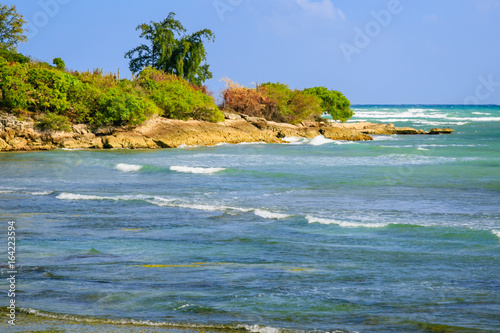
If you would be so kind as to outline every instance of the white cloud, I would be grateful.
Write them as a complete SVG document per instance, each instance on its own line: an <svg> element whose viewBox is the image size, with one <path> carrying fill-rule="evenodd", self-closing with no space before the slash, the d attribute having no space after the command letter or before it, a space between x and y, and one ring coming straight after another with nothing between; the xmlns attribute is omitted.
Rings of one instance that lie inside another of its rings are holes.
<svg viewBox="0 0 500 333"><path fill-rule="evenodd" d="M323 0L319 1L309 0L296 0L296 3L304 10L307 15L314 16L325 17L331 19L336 19L345 20L345 15L340 9L336 8L330 0Z"/></svg>

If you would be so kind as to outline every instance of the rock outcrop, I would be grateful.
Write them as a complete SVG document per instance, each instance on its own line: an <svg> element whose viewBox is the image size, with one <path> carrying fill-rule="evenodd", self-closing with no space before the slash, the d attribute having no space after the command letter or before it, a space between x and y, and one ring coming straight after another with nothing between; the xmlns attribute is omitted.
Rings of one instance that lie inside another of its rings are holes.
<svg viewBox="0 0 500 333"><path fill-rule="evenodd" d="M298 137L313 138L321 134L327 139L356 141L373 140L372 135L413 134L449 134L454 130L446 128L442 129L434 128L427 132L410 128L398 128L391 124L375 124L366 122L354 123L328 123L306 122L296 125L268 121L263 118L252 117L230 113L224 113L226 120L221 123L211 123L193 120L186 121L167 119L159 117L147 121L142 125L134 128L112 127L103 127L91 130L86 124L72 125L72 132L50 132L37 130L32 120L21 121L11 114L0 113L0 151L14 151L47 150L60 148L73 149L96 149L117 148L140 149L174 148L182 145L195 146L208 146L220 143L229 143L233 144L247 142L282 143L284 137Z"/></svg>

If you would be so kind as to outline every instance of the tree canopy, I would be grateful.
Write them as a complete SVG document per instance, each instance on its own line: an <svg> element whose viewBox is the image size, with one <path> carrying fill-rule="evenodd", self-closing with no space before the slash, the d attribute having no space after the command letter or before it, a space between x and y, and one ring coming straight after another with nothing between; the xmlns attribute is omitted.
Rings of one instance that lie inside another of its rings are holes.
<svg viewBox="0 0 500 333"><path fill-rule="evenodd" d="M304 92L311 94L317 97L322 101L321 106L324 111L330 114L335 121L339 120L340 121L345 122L353 116L353 112L350 108L350 101L341 93L339 91L331 90L325 87L316 87L312 88L304 89Z"/></svg>
<svg viewBox="0 0 500 333"><path fill-rule="evenodd" d="M26 22L21 15L17 13L15 4L10 7L5 5L0 5L0 48L5 49L11 51L15 51L17 48L17 44L21 42L26 42L27 38L24 34L25 30L23 26Z"/></svg>
<svg viewBox="0 0 500 333"><path fill-rule="evenodd" d="M214 42L215 37L211 30L207 29L201 30L190 35L184 35L186 30L179 20L175 20L175 13L171 12L166 19L160 22L153 22L141 24L135 29L141 32L140 37L146 39L147 43L142 44L126 53L124 57L130 59L129 66L130 70L135 74L140 72L147 67L152 67L170 74L174 74L183 78L195 85L200 86L208 79L212 78L212 74L209 70L209 66L206 62L206 50L203 42L205 40Z"/></svg>

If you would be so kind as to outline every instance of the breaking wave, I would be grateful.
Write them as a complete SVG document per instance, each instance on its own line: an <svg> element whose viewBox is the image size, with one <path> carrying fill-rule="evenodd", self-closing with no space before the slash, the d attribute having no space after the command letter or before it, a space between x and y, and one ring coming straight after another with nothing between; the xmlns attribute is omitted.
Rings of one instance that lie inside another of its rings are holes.
<svg viewBox="0 0 500 333"><path fill-rule="evenodd" d="M142 165L138 165L121 163L115 166L115 169L124 172L136 172L140 170L143 166Z"/></svg>
<svg viewBox="0 0 500 333"><path fill-rule="evenodd" d="M358 222L342 221L338 220L321 218L310 216L305 216L306 220L310 223L329 224L333 224L337 225L341 227L350 228L381 228L386 227L390 224L388 223L370 223Z"/></svg>
<svg viewBox="0 0 500 333"><path fill-rule="evenodd" d="M104 196L69 193L65 192L58 195L56 198L60 200L77 201L103 200L116 201L143 201L156 206L164 207L181 208L204 211L214 212L218 211L225 212L233 212L248 213L253 212L255 215L265 219L283 219L293 216L288 214L274 212L260 208L249 208L229 206L221 204L214 204L190 202L181 199L171 198L166 198L158 196L136 195L108 196Z"/></svg>
<svg viewBox="0 0 500 333"><path fill-rule="evenodd" d="M178 166L171 166L169 170L174 171L182 173L203 174L213 174L222 171L226 170L226 168L208 167L206 168L202 167L198 167Z"/></svg>

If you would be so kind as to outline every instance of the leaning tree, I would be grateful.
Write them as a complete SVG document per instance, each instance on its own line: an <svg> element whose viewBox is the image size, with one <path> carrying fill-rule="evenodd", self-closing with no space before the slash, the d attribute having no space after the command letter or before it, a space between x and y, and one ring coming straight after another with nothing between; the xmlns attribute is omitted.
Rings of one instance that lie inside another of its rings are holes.
<svg viewBox="0 0 500 333"><path fill-rule="evenodd" d="M141 24L135 29L141 32L140 37L148 41L125 53L125 58L130 59L129 68L135 75L147 67L152 67L163 71L167 73L174 74L184 78L194 85L201 86L205 80L212 78L212 74L209 70L209 66L206 62L206 51L203 40L214 41L215 37L213 33L208 29L204 29L189 35L183 35L187 31L180 22L175 19L175 13L171 12L166 19L160 22L154 22L152 21L148 24Z"/></svg>

